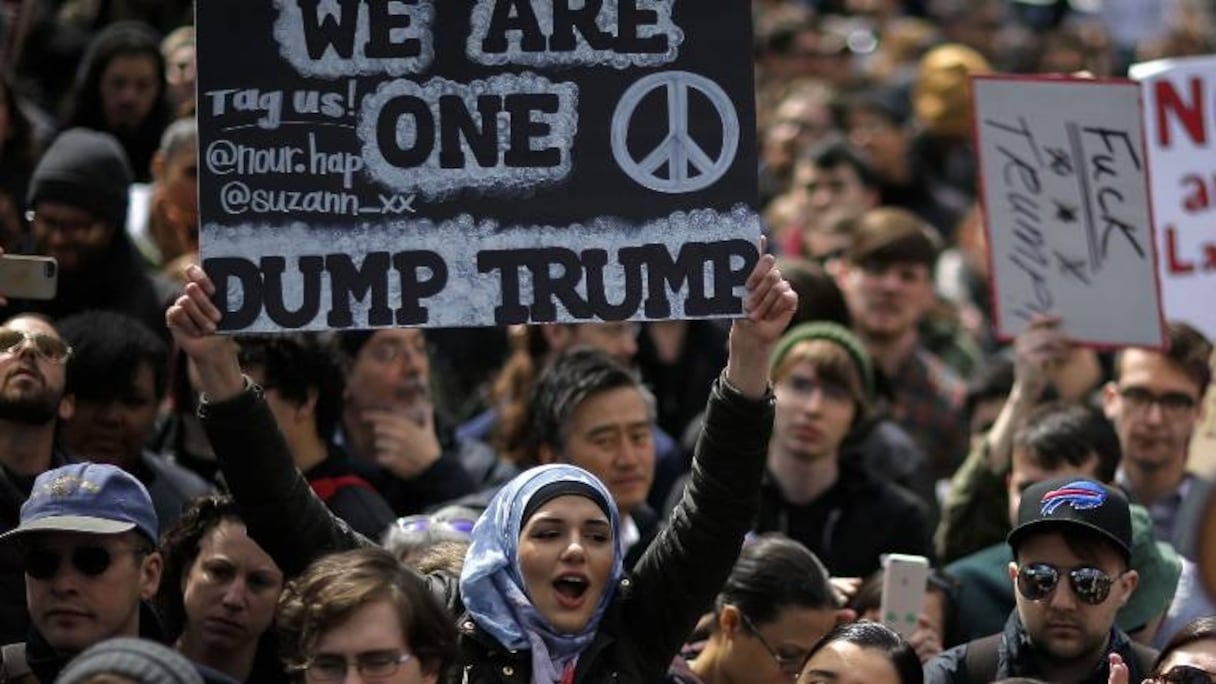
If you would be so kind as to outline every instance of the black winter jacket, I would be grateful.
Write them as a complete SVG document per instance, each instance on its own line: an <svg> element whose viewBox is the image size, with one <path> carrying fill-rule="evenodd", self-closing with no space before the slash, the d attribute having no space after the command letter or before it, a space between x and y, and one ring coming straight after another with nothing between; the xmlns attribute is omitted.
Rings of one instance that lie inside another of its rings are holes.
<svg viewBox="0 0 1216 684"><path fill-rule="evenodd" d="M623 581L592 642L578 659L575 682L647 683L659 681L699 616L709 608L737 558L744 537L758 509L758 491L772 425L773 403L771 392L760 401L749 400L719 381L712 391L703 432L697 446L691 480L667 527L660 533L632 573ZM371 543L330 514L292 465L288 450L260 393L253 388L229 400L202 407L203 422L225 476L252 537L274 558L289 578L298 574L317 556ZM513 654L496 643L466 617L459 618L460 652L445 682L531 682L530 654L522 651ZM432 576L427 579L456 616L464 613L454 576Z"/></svg>
<svg viewBox="0 0 1216 684"><path fill-rule="evenodd" d="M761 493L760 511L755 527L757 532L780 532L802 543L818 556L833 576L848 577L867 577L881 567L880 558L885 553L903 553L932 557L931 535L924 504L903 488L875 477L859 461L858 454L853 453L840 456L839 476L835 485L806 505L795 505L786 501L780 487L772 476L766 477Z"/></svg>
<svg viewBox="0 0 1216 684"><path fill-rule="evenodd" d="M395 521L396 517L386 500L364 479L356 475L348 456L342 448L329 444L327 457L308 470L304 475L314 490L334 514L343 520L355 531L374 541L381 539L386 529Z"/></svg>
<svg viewBox="0 0 1216 684"><path fill-rule="evenodd" d="M995 673L969 672L968 650L981 640L973 641L945 651L926 663L924 680L926 684L968 684L975 681L991 682L1008 678L1044 678L1037 665L1033 651L1034 647L1018 616L1013 610L1000 637L996 654ZM1135 644L1121 631L1114 627L1111 632L1106 651L1097 661L1089 676L1076 684L1106 684L1109 676L1108 654L1118 652L1129 669L1128 682L1140 682L1149 675L1156 652L1151 649Z"/></svg>

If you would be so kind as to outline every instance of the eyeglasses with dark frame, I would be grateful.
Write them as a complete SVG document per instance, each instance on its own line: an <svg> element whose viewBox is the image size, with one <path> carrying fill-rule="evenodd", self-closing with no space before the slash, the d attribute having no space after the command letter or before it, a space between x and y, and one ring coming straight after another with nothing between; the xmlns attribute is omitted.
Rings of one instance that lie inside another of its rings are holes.
<svg viewBox="0 0 1216 684"><path fill-rule="evenodd" d="M384 365L391 364L408 355L416 363L419 358L425 358L427 350L425 341L419 340L404 341L400 340L381 340L372 342L366 345L367 356L377 363Z"/></svg>
<svg viewBox="0 0 1216 684"><path fill-rule="evenodd" d="M45 333L32 333L11 328L0 328L0 354L16 354L24 343L29 342L37 353L52 363L60 364L66 362L72 353L72 348L67 344L55 336Z"/></svg>
<svg viewBox="0 0 1216 684"><path fill-rule="evenodd" d="M1198 403L1198 399L1182 392L1168 392L1157 394L1143 387L1124 387L1118 389L1118 394L1131 410L1142 412L1146 412L1154 405L1159 406L1163 414L1170 416L1184 416L1195 408Z"/></svg>
<svg viewBox="0 0 1216 684"><path fill-rule="evenodd" d="M786 656L781 654L767 641L748 616L740 611L739 613L742 621L747 630L756 637L763 647L772 657L780 671L794 679L798 678L809 654L804 653L794 656Z"/></svg>
<svg viewBox="0 0 1216 684"><path fill-rule="evenodd" d="M1197 667L1186 665L1178 665L1163 673L1156 673L1150 676L1148 680L1154 684L1211 684L1216 681L1216 673L1210 672Z"/></svg>
<svg viewBox="0 0 1216 684"><path fill-rule="evenodd" d="M1072 591L1083 604L1098 605L1104 602L1109 595L1114 579L1104 571L1098 568L1085 566L1064 570L1048 563L1029 563L1018 568L1017 589L1027 600L1038 601L1045 599L1054 592L1063 576L1067 576Z"/></svg>
<svg viewBox="0 0 1216 684"><path fill-rule="evenodd" d="M91 231L103 222L95 218L85 220L63 220L50 218L33 210L27 210L25 216L27 223L33 225L37 224L52 232L60 232L73 235L81 235Z"/></svg>
<svg viewBox="0 0 1216 684"><path fill-rule="evenodd" d="M323 654L316 656L305 663L290 669L295 672L304 672L309 681L340 681L345 679L349 669L353 666L363 679L380 679L390 677L396 673L401 666L413 658L413 654L406 652L399 653L392 651L374 651L356 654L353 661L335 654Z"/></svg>

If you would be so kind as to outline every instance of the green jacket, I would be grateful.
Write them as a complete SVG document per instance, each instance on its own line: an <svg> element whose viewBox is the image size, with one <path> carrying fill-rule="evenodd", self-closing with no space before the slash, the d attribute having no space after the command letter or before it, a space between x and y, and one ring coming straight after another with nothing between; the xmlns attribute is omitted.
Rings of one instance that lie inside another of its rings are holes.
<svg viewBox="0 0 1216 684"><path fill-rule="evenodd" d="M1008 494L1006 487L1008 470L996 474L988 467L988 443L986 439L972 449L951 480L949 493L942 507L941 518L934 537L934 546L939 563L947 564L1003 541L1010 530Z"/></svg>

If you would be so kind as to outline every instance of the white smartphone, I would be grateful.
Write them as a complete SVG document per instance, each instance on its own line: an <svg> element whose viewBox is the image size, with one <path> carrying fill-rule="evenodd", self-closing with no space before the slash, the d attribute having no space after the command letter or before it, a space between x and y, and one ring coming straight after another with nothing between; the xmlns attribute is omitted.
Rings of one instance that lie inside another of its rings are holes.
<svg viewBox="0 0 1216 684"><path fill-rule="evenodd" d="M2 254L0 258L0 296L12 299L50 300L56 296L58 271L57 261L52 257Z"/></svg>
<svg viewBox="0 0 1216 684"><path fill-rule="evenodd" d="M910 636L917 628L919 615L923 612L930 566L928 559L922 556L890 554L884 557L884 574L882 587L881 608L882 622L906 638Z"/></svg>

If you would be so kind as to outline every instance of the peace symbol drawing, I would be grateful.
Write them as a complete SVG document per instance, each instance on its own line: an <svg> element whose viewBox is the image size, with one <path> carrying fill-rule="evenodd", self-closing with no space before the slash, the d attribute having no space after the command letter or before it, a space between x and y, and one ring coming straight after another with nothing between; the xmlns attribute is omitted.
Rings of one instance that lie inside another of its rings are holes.
<svg viewBox="0 0 1216 684"><path fill-rule="evenodd" d="M704 189L719 180L731 166L738 149L740 131L737 113L728 95L712 80L687 71L669 71L649 75L637 81L624 93L615 110L611 127L611 144L614 158L624 173L643 187L666 194L681 194ZM636 109L644 98L660 88L666 91L668 118L668 131L663 141L640 160L636 160L626 144ZM710 156L690 134L689 109L690 91L697 91L710 102L718 115L722 126L722 147L716 156ZM664 167L668 170L665 176L659 174Z"/></svg>

